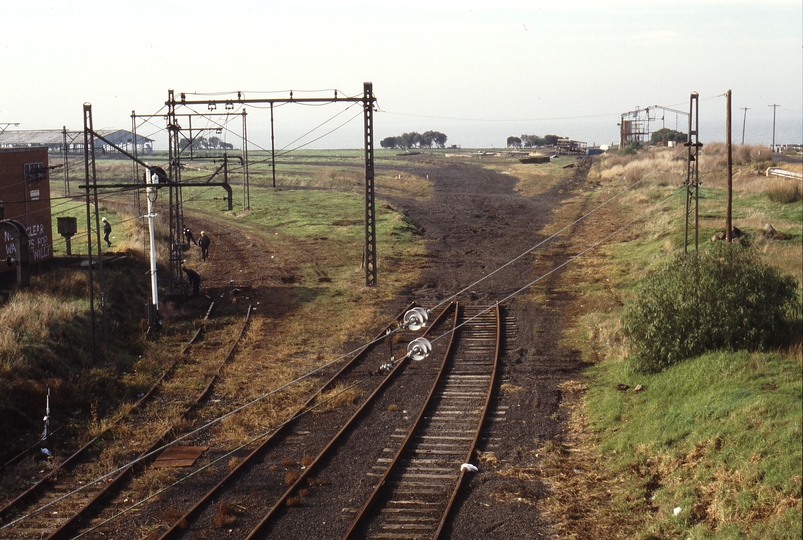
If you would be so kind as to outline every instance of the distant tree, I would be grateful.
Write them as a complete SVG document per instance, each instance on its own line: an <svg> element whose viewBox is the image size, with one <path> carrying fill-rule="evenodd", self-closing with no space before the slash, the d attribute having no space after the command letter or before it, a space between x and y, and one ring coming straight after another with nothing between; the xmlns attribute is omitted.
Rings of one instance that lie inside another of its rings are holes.
<svg viewBox="0 0 803 540"><path fill-rule="evenodd" d="M225 150L233 150L234 148L233 144L231 143L221 142L221 148Z"/></svg>
<svg viewBox="0 0 803 540"><path fill-rule="evenodd" d="M507 137L507 142L506 146L508 147L521 148L522 146L522 139L518 137L512 136Z"/></svg>
<svg viewBox="0 0 803 540"><path fill-rule="evenodd" d="M220 138L216 137L217 136L213 136L209 138L208 143L210 148L215 149L220 148L220 144L221 142Z"/></svg>
<svg viewBox="0 0 803 540"><path fill-rule="evenodd" d="M420 139L419 146L422 148L431 148L434 143L434 131L428 130L420 135Z"/></svg>
<svg viewBox="0 0 803 540"><path fill-rule="evenodd" d="M521 137L523 146L533 148L531 147L544 146L546 145L545 139L537 135L531 135L523 134Z"/></svg>
<svg viewBox="0 0 803 540"><path fill-rule="evenodd" d="M396 149L400 147L399 137L390 136L385 138L380 141L380 146L383 148Z"/></svg>
<svg viewBox="0 0 803 540"><path fill-rule="evenodd" d="M435 146L442 149L446 147L446 143L448 138L446 134L441 132L435 131L434 132L433 138Z"/></svg>
<svg viewBox="0 0 803 540"><path fill-rule="evenodd" d="M420 134L416 132L403 133L402 135L384 138L380 142L381 148L396 148L400 149L421 148L432 148L433 146L439 148L445 148L447 139L446 135L437 131L429 130Z"/></svg>
<svg viewBox="0 0 803 540"><path fill-rule="evenodd" d="M411 132L409 133L404 133L399 137L400 141L400 147L407 149L414 148L420 145L421 139L421 135L416 132Z"/></svg>
<svg viewBox="0 0 803 540"><path fill-rule="evenodd" d="M662 128L652 133L651 138L651 144L662 144L670 141L677 142L683 142L687 141L687 134L685 133L667 128Z"/></svg>

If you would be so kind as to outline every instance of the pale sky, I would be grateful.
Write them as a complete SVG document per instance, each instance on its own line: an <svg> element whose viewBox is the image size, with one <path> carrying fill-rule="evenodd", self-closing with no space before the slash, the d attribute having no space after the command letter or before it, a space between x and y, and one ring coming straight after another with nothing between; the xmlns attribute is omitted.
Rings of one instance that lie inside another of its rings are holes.
<svg viewBox="0 0 803 540"><path fill-rule="evenodd" d="M404 132L434 130L447 134L449 143L466 147L503 147L508 136L556 134L595 144L617 142L620 114L654 105L688 111L690 93L700 93L700 141L725 141L725 90L733 93L733 141L739 144L744 126L746 144L770 144L772 137L773 104L777 104L776 143L800 143L803 130L803 3L799 0L711 0L491 1L407 2L376 0L217 0L143 0L119 2L84 0L0 0L3 24L0 45L0 123L20 122L19 129L83 129L82 104L91 102L95 128L131 128L131 111L141 115L163 113L168 90L225 98L224 92L243 91L246 97L311 97L361 94L364 81L371 81L380 110L374 115L375 141ZM310 148L361 148L362 114L341 104L312 107L293 104L275 109L276 148L297 147L321 136ZM265 109L247 107L249 149L270 148L269 115ZM164 121L159 118L137 128L166 148ZM220 136L239 147L243 120L218 117L230 130ZM687 117L665 113L664 126L687 131Z"/></svg>

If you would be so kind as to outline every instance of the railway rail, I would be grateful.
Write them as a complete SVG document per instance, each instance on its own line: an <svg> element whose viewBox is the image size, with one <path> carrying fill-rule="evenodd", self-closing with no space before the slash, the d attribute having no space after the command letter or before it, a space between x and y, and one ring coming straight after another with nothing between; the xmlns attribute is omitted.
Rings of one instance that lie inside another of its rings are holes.
<svg viewBox="0 0 803 540"><path fill-rule="evenodd" d="M227 475L199 499L161 535L160 539L191 537L219 526L221 521L229 518L220 509L241 508L240 526L254 526L256 531L265 524L266 518L258 522L264 508L273 508L267 519L296 495L300 487L306 481L316 482L310 475L319 461L333 449L337 440L344 435L366 407L394 377L402 364L401 360L387 370L377 369L388 362L394 337L406 335L395 331L398 326L398 319L389 325L367 346L363 348L311 396L289 419L274 430ZM340 407L327 408L330 403L339 403L339 396L347 396ZM323 408L328 409L321 419L316 411Z"/></svg>
<svg viewBox="0 0 803 540"><path fill-rule="evenodd" d="M433 353L426 362L398 361L381 377L374 376L365 397L320 417L311 411L318 398L312 397L283 428L283 440L274 435L170 525L159 539L193 538L225 533L229 538L437 538L443 529L465 473L460 467L471 459L480 436L494 386L502 331L498 306L482 309L451 304L436 315L423 336L433 339ZM351 378L345 383L340 372L321 389L352 388L364 383Z"/></svg>
<svg viewBox="0 0 803 540"><path fill-rule="evenodd" d="M175 423L159 434L147 448L138 452L125 449L124 443L115 443L112 428L129 422L128 430L135 431L147 420L136 417L146 403L159 408L159 400L175 401L175 396L160 396L159 389L175 370L181 357L177 357L143 396L124 414L114 420L108 427L50 470L33 484L0 508L0 538L65 538L77 521L87 514L105 498L115 492L134 470L134 466L150 458L165 442L173 430ZM249 306L240 332L213 376L208 380L206 386L185 409L180 416L184 417L199 403L207 397L223 366L230 361L250 319L251 306ZM124 444L119 453L128 464L105 474L98 474L99 468L108 469L110 465L97 463L99 450L113 444ZM182 357L199 337L202 329L198 328L182 349ZM214 306L212 302L203 320L208 320Z"/></svg>
<svg viewBox="0 0 803 540"><path fill-rule="evenodd" d="M465 474L473 468L470 462L482 431L496 378L502 327L497 304L491 309L465 308L457 334L445 355L444 368L431 392L426 406L393 457L378 459L377 468L385 469L369 499L357 514L344 538L411 539L438 538L443 530Z"/></svg>

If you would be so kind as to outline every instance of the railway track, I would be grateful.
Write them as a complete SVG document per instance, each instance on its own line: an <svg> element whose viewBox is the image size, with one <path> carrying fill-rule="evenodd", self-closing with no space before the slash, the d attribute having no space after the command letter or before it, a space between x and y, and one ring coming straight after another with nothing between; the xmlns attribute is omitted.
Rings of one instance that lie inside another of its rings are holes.
<svg viewBox="0 0 803 540"><path fill-rule="evenodd" d="M423 362L399 361L371 387L370 395L335 413L328 411L323 415L305 414L284 425L284 441L267 442L172 524L159 539L213 537L222 533L231 538L406 538L436 538L444 526L463 477L462 464L470 461L481 432L495 378L501 331L498 308L461 308L454 304L437 314L424 335L434 342L431 357ZM308 412L315 400L311 399L298 413ZM336 376L326 386L343 385Z"/></svg>
<svg viewBox="0 0 803 540"><path fill-rule="evenodd" d="M486 417L497 370L501 333L499 305L492 309L464 308L455 341L448 350L444 370L435 385L425 408L397 451L387 450L392 456L379 459L376 468L384 470L371 496L357 514L344 538L409 539L437 539L443 530L465 474L472 469L470 462L479 439Z"/></svg>
<svg viewBox="0 0 803 540"><path fill-rule="evenodd" d="M170 525L160 538L193 538L232 522L232 515L236 512L239 528L259 528L265 524L264 509L273 507L273 513L299 494L300 486L317 481L309 474L316 470L316 464L333 449L336 441L348 432L349 427L386 384L393 380L402 362L386 369L376 369L387 363L391 354L387 341L381 339L398 326L395 321L380 333L370 345L366 346L324 384L284 423L265 437L263 441L238 463L234 469L187 509L184 514ZM393 335L405 337L409 332L401 331Z"/></svg>
<svg viewBox="0 0 803 540"><path fill-rule="evenodd" d="M463 477L462 464L469 462L480 435L493 386L501 332L498 307L483 309L450 305L438 313L423 334L433 340L433 355L425 362L412 362L405 356L388 363L394 341L379 339L399 323L393 322L327 381L291 418L239 453L236 464L199 498L182 506L176 497L162 497L171 501L170 510L161 514L171 520L162 524L159 539L194 538L226 533L231 538L355 538L437 538L444 526ZM118 537L109 523L121 515L119 501L107 501L133 473L132 465L103 481L99 491L71 498L68 508L82 507L62 518L61 501L52 504L40 497L34 505L46 517L18 522L0 531L0 538L93 538ZM167 432L145 451L140 458L164 444ZM404 339L412 339L413 333L399 329L392 331ZM198 398L208 394L211 381ZM50 498L61 496L48 490Z"/></svg>
<svg viewBox="0 0 803 540"><path fill-rule="evenodd" d="M71 455L60 462L24 491L0 508L0 538L66 538L77 522L105 499L118 490L120 486L135 471L135 465L140 466L165 444L175 425L203 400L207 397L222 368L232 357L237 344L249 322L251 309L250 305L239 334L213 376L208 379L204 388L180 414L178 420L156 435L145 449L119 439L126 433L133 433L145 428L152 416L148 414L139 414L146 405L157 411L164 410L173 402L180 401L175 393L165 392L163 385L177 368L180 358L176 358L151 387L127 412ZM195 343L201 332L200 327L183 347L181 357ZM103 451L110 447L116 447L111 458L104 457ZM207 311L204 320L208 319L214 305L214 301Z"/></svg>

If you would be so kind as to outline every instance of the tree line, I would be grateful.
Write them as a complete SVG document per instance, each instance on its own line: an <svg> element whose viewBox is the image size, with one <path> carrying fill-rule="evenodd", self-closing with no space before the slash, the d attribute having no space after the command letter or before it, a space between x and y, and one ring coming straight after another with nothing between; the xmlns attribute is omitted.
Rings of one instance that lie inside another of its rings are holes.
<svg viewBox="0 0 803 540"><path fill-rule="evenodd" d="M528 147L526 148L549 146L556 146L559 139L566 138L558 135L548 134L543 137L536 135L523 134L519 137L513 136L508 137L506 147L523 148Z"/></svg>
<svg viewBox="0 0 803 540"><path fill-rule="evenodd" d="M180 149L183 150L191 145L193 150L204 149L215 149L230 150L234 149L233 144L224 142L219 137L213 136L208 138L202 137L195 138L191 141L186 138L182 138L180 142Z"/></svg>
<svg viewBox="0 0 803 540"><path fill-rule="evenodd" d="M420 134L416 132L404 133L399 136L391 136L381 140L379 145L383 148L396 149L425 148L445 148L447 137L445 134L437 131L426 131Z"/></svg>

